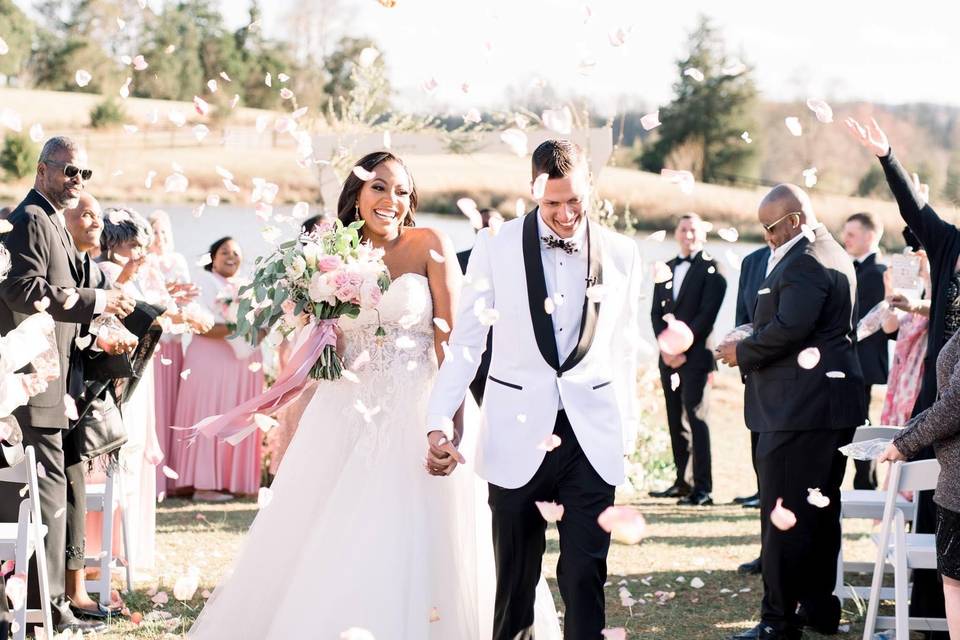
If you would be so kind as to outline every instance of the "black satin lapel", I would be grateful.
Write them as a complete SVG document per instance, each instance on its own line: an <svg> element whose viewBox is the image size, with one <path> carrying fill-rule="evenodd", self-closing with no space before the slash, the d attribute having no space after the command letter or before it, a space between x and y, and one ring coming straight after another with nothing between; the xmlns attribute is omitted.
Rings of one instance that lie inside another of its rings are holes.
<svg viewBox="0 0 960 640"><path fill-rule="evenodd" d="M537 218L539 210L535 209L524 218L522 233L522 245L528 301L532 325L539 350L545 361L555 370L560 366L552 319L546 312L544 305L547 294L541 254Z"/></svg>
<svg viewBox="0 0 960 640"><path fill-rule="evenodd" d="M54 219L55 213L50 213L48 217L49 222L55 227L67 254L72 274L78 286L82 286L83 280L83 270L80 255L68 233L59 222L58 220Z"/></svg>
<svg viewBox="0 0 960 640"><path fill-rule="evenodd" d="M563 364L560 371L566 371L572 368L583 359L591 346L595 335L601 301L592 302L585 295L583 305L583 310L581 318L579 339L576 347ZM588 221L587 232L588 270L587 287L602 284L602 254L600 234L593 232L593 223Z"/></svg>

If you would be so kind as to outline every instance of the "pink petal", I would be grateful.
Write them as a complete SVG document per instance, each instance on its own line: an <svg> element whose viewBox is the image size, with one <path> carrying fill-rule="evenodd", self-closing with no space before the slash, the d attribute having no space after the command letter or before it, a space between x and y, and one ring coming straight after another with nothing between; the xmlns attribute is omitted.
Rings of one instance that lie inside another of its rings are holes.
<svg viewBox="0 0 960 640"><path fill-rule="evenodd" d="M179 479L179 474L174 470L168 466L164 465L161 470L162 470L163 475L170 479L175 480Z"/></svg>
<svg viewBox="0 0 960 640"><path fill-rule="evenodd" d="M186 380L189 376L191 372L191 369L184 369L180 374L181 379Z"/></svg>
<svg viewBox="0 0 960 640"><path fill-rule="evenodd" d="M430 612L429 621L431 624L440 620L440 613L438 607L432 607Z"/></svg>
<svg viewBox="0 0 960 640"><path fill-rule="evenodd" d="M659 117L659 111L656 111L645 115L641 117L641 125L644 129L648 131L653 129L661 125Z"/></svg>
<svg viewBox="0 0 960 640"><path fill-rule="evenodd" d="M601 633L605 640L626 640L627 636L627 631L622 627L617 628L611 628L603 629Z"/></svg>
<svg viewBox="0 0 960 640"><path fill-rule="evenodd" d="M813 111L818 121L822 123L829 123L833 122L833 111L829 104L820 99L815 98L811 98L806 101L806 104L811 111Z"/></svg>
<svg viewBox="0 0 960 640"><path fill-rule="evenodd" d="M76 83L80 88L85 87L89 84L92 79L92 75L87 71L83 69L78 69L75 74L75 79Z"/></svg>
<svg viewBox="0 0 960 640"><path fill-rule="evenodd" d="M692 172L685 170L681 170L661 169L661 177L672 183L679 185L681 192L688 195L692 193L695 181Z"/></svg>
<svg viewBox="0 0 960 640"><path fill-rule="evenodd" d="M797 519L794 513L782 505L783 499L778 497L775 507L770 514L771 523L779 529L783 531L789 530L796 525Z"/></svg>
<svg viewBox="0 0 960 640"><path fill-rule="evenodd" d="M787 128L792 135L798 137L802 135L803 129L798 117L789 117L785 118L784 122Z"/></svg>
<svg viewBox="0 0 960 640"><path fill-rule="evenodd" d="M560 446L562 441L560 437L555 434L551 434L551 435L544 439L537 447L537 449L542 450L548 452L552 451Z"/></svg>
<svg viewBox="0 0 960 640"><path fill-rule="evenodd" d="M661 351L670 355L677 355L685 352L692 345L694 338L692 331L687 324L679 320L669 314L663 318L667 321L667 328L662 331L657 337L657 341Z"/></svg>
<svg viewBox="0 0 960 640"><path fill-rule="evenodd" d="M808 503L817 508L824 508L830 505L830 498L822 495L819 488L808 488L808 495L807 499Z"/></svg>
<svg viewBox="0 0 960 640"><path fill-rule="evenodd" d="M819 363L821 356L819 349L815 347L811 347L803 350L798 354L797 361L800 367L807 370L813 369Z"/></svg>
<svg viewBox="0 0 960 640"><path fill-rule="evenodd" d="M537 176L532 185L532 195L533 199L538 201L542 199L544 195L546 185L550 175L542 173Z"/></svg>
<svg viewBox="0 0 960 640"><path fill-rule="evenodd" d="M195 109L199 115L203 116L207 115L210 109L210 105L203 99L198 96L194 96L193 102Z"/></svg>
<svg viewBox="0 0 960 640"><path fill-rule="evenodd" d="M524 132L517 128L511 128L501 133L500 138L510 149L516 156L526 156L528 148L528 141L527 136Z"/></svg>
<svg viewBox="0 0 960 640"><path fill-rule="evenodd" d="M140 71L147 69L149 65L146 61L143 55L138 55L133 58L132 63L135 70Z"/></svg>
<svg viewBox="0 0 960 640"><path fill-rule="evenodd" d="M63 400L65 407L64 415L70 420L75 421L79 419L76 403L72 396L65 394Z"/></svg>
<svg viewBox="0 0 960 640"><path fill-rule="evenodd" d="M688 68L684 70L683 75L689 77L698 82L702 82L705 78L704 74L698 69L694 68Z"/></svg>
<svg viewBox="0 0 960 640"><path fill-rule="evenodd" d="M646 524L642 515L632 507L622 506L612 506L603 511L598 518L598 524L605 531L611 534L614 539L626 544L637 544L644 536Z"/></svg>
<svg viewBox="0 0 960 640"><path fill-rule="evenodd" d="M354 166L352 171L355 176L364 182L370 181L376 177L375 173L364 168L358 165L359 166Z"/></svg>
<svg viewBox="0 0 960 640"><path fill-rule="evenodd" d="M559 521L562 519L564 511L564 507L554 502L546 502L536 501L535 504L545 521L549 523L554 523Z"/></svg>
<svg viewBox="0 0 960 640"><path fill-rule="evenodd" d="M542 113L542 118L544 125L548 128L561 135L569 135L572 129L572 114L569 108L566 106L559 110L547 110Z"/></svg>

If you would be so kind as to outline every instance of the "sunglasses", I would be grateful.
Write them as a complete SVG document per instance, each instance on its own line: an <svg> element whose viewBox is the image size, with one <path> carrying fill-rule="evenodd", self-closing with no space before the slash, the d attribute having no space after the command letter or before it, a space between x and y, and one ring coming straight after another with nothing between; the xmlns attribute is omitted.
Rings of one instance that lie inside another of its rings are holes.
<svg viewBox="0 0 960 640"><path fill-rule="evenodd" d="M800 216L800 213L796 212L792 212L787 214L775 221L769 224L760 224L766 233L771 233L776 225L783 221L791 216Z"/></svg>
<svg viewBox="0 0 960 640"><path fill-rule="evenodd" d="M72 179L79 175L80 175L83 181L89 181L92 177L92 169L82 169L72 164L57 162L50 162L46 164L62 166L64 175L68 178Z"/></svg>

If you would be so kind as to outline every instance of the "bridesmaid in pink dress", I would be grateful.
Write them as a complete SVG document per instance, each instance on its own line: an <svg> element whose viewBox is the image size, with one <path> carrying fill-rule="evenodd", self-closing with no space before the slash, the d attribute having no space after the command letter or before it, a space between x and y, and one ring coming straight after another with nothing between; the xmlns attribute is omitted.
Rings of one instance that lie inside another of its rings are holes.
<svg viewBox="0 0 960 640"><path fill-rule="evenodd" d="M170 427L173 423L181 379L180 374L183 369L183 343L180 335L165 333L154 357L155 408L157 440L165 459L168 463L174 434ZM168 284L176 283L183 284L191 281L185 257L174 250L173 232L168 214L160 209L149 215L149 221L154 233L148 260L163 276ZM162 472L162 465L157 468L157 497L167 493L169 480Z"/></svg>
<svg viewBox="0 0 960 640"><path fill-rule="evenodd" d="M186 351L174 421L177 427L189 427L206 417L221 413L262 392L264 384L260 353L239 338L227 339L231 332L224 315L230 313L222 302L225 297L234 298L240 283L236 277L243 259L240 247L233 238L225 237L215 242L210 249L210 261L197 283L201 289L198 301L217 316L217 323L208 333L193 337ZM199 437L191 445L183 431L174 431L170 465L180 476L172 484L176 493L194 492L194 500L229 500L232 494L253 495L259 491L261 472L261 433L255 432L234 446L223 441Z"/></svg>

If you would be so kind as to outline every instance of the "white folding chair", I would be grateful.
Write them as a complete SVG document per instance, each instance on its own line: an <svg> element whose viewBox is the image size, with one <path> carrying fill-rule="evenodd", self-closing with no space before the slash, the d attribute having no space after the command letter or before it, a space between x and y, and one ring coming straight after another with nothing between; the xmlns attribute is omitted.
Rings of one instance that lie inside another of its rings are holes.
<svg viewBox="0 0 960 640"><path fill-rule="evenodd" d="M917 491L935 489L940 469L937 460L923 460L908 463L897 462L891 468L884 506L881 531L877 539L878 548L863 636L863 640L872 640L875 629L880 628L884 629L895 628L897 639L908 639L911 630L948 631L946 619L909 617L909 572L914 569L936 569L936 557L935 536L931 534L907 534L904 512L896 506L899 491ZM887 563L892 563L894 570L895 617L877 616L882 593L880 588Z"/></svg>
<svg viewBox="0 0 960 640"><path fill-rule="evenodd" d="M99 603L105 607L109 607L110 599L112 570L119 567L121 561L113 556L114 517L118 507L120 511L123 551L125 559L123 563L126 577L126 593L132 592L133 578L132 559L127 530L126 510L123 506L123 494L120 470L112 468L106 473L106 482L98 484L88 484L86 488L87 498L86 503L88 512L99 512L103 514L101 529L101 551L99 555L85 557L85 566L99 568L99 577L94 580L86 580L86 588L89 593L99 593Z"/></svg>
<svg viewBox="0 0 960 640"><path fill-rule="evenodd" d="M851 519L881 520L883 513L884 502L886 495L885 491L872 489L862 490L841 490L841 520ZM838 559L837 575L834 594L842 601L851 598L866 599L870 594L870 588L865 585L845 584L844 579L846 573L866 573L873 570L873 562L844 561L842 544ZM892 439L900 432L901 427L863 425L857 429L852 442L863 442L877 438ZM897 506L904 514L906 522L913 522L916 512L916 501L911 501L897 495ZM881 597L893 597L893 590L886 589L881 591ZM887 568L892 572L892 567Z"/></svg>
<svg viewBox="0 0 960 640"><path fill-rule="evenodd" d="M28 495L20 504L18 521L14 523L0 523L0 562L14 560L16 573L28 577L30 558L35 554L41 602L41 609L27 608L26 597L14 611L14 640L25 640L27 623L41 623L50 634L53 628L44 541L47 529L42 523L38 485L38 473L34 447L27 446L23 458L17 465L0 470L0 481L27 486Z"/></svg>

